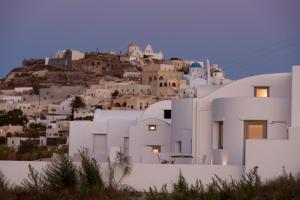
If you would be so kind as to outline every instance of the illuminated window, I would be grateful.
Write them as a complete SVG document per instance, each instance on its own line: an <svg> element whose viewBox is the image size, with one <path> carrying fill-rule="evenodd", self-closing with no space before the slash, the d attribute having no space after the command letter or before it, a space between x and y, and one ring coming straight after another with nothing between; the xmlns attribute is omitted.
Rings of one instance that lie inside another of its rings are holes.
<svg viewBox="0 0 300 200"><path fill-rule="evenodd" d="M149 125L148 128L149 131L156 131L156 125Z"/></svg>
<svg viewBox="0 0 300 200"><path fill-rule="evenodd" d="M267 121L246 121L245 124L245 130L246 138L249 139L262 139L267 138Z"/></svg>
<svg viewBox="0 0 300 200"><path fill-rule="evenodd" d="M269 87L260 86L256 86L255 88L254 86L254 96L257 97L269 97Z"/></svg>
<svg viewBox="0 0 300 200"><path fill-rule="evenodd" d="M161 146L155 145L156 146L151 146L152 148L152 152L155 153L160 153L161 151Z"/></svg>

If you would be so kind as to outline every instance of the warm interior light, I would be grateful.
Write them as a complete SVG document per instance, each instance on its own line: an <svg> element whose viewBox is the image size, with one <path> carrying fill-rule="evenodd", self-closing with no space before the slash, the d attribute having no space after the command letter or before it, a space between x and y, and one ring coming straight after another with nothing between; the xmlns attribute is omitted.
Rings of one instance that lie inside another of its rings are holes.
<svg viewBox="0 0 300 200"><path fill-rule="evenodd" d="M223 160L222 163L222 165L227 165L227 161Z"/></svg>
<svg viewBox="0 0 300 200"><path fill-rule="evenodd" d="M251 139L262 139L263 137L263 127L264 129L263 125L258 125L260 124L254 125L256 124L252 124L248 126L248 138Z"/></svg>
<svg viewBox="0 0 300 200"><path fill-rule="evenodd" d="M159 149L157 148L152 148L152 152L155 153L159 153Z"/></svg>
<svg viewBox="0 0 300 200"><path fill-rule="evenodd" d="M268 97L268 88L256 88L256 97Z"/></svg>

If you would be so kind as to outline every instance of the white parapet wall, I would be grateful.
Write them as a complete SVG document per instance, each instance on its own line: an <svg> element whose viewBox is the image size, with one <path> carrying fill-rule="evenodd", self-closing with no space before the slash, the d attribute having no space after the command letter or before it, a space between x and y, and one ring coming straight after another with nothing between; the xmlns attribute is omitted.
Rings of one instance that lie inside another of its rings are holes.
<svg viewBox="0 0 300 200"><path fill-rule="evenodd" d="M229 165L225 166L221 165L188 165L166 164L133 164L133 168L131 174L127 177L125 177L122 183L130 186L140 191L147 190L151 187L157 186L159 189L162 185L167 184L169 188L174 183L177 181L181 169L182 174L186 180L190 184L194 184L197 179L201 180L205 184L210 183L215 175L219 176L220 178L229 180L231 179L239 179L242 175L244 171L244 167L240 166L235 166ZM11 184L19 184L27 177L28 173L28 167L29 163L33 167L40 172L42 172L42 169L50 162L30 161L0 161L0 171L4 174ZM101 165L103 177L105 181L107 178L107 163L102 163Z"/></svg>
<svg viewBox="0 0 300 200"><path fill-rule="evenodd" d="M277 139L269 140L254 140L254 139L246 141L246 163L245 167L246 171L251 169L256 166L258 166L258 173L263 181L278 177L284 173L282 172L290 173L296 176L296 175L300 173L300 158L299 154L300 146L299 148L300 140L300 127L290 127L289 130L289 139L281 140L275 140Z"/></svg>

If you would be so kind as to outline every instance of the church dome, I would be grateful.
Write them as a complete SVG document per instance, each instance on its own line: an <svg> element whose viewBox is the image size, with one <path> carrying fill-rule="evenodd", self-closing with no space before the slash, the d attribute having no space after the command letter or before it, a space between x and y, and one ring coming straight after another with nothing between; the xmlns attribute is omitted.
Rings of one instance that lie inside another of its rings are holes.
<svg viewBox="0 0 300 200"><path fill-rule="evenodd" d="M191 64L191 68L198 68L202 67L201 64L197 63L199 62L195 62Z"/></svg>

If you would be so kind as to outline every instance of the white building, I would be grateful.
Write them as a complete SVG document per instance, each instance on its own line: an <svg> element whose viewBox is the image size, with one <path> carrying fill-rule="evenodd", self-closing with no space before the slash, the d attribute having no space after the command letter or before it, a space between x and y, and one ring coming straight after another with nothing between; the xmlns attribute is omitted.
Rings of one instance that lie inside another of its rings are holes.
<svg viewBox="0 0 300 200"><path fill-rule="evenodd" d="M33 87L17 87L14 89L16 93L21 93L33 91Z"/></svg>
<svg viewBox="0 0 300 200"><path fill-rule="evenodd" d="M300 149L300 107L298 102L300 102L300 92L299 88L300 80L300 66L293 66L292 73L286 73L259 75L246 78L236 81L217 90L202 98L175 100L172 105L172 125L173 146L175 146L175 141L181 141L184 146L182 149L187 149L191 147L190 151L193 157L193 163L198 164L216 164L245 166L247 171L257 165L263 177L273 177L282 173L282 168L284 165L286 171L296 173L300 171L300 158L297 154ZM187 137L189 141L180 140Z"/></svg>
<svg viewBox="0 0 300 200"><path fill-rule="evenodd" d="M161 51L160 51L157 53L154 52L150 44L147 44L143 52L139 47L140 46L134 43L130 43L132 44L129 44L127 53L130 59L130 57L133 57L137 59L137 60L141 59L145 57L146 58L151 58L157 60L161 60L163 59L163 55Z"/></svg>
<svg viewBox="0 0 300 200"><path fill-rule="evenodd" d="M96 157L100 155L102 161L106 159L110 152L117 150L129 155L134 163L161 163L165 161L173 163L186 163L202 165L215 165L238 166L247 171L255 166L259 166L259 173L263 179L272 178L281 174L284 166L286 172L297 174L300 169L300 157L297 155L300 149L300 92L299 88L300 82L300 66L293 66L291 73L284 73L260 75L240 79L199 98L194 98L173 100L171 105L170 101L163 101L154 104L144 111L96 111L93 122L71 122L70 135L70 155L75 155L81 147L87 147Z"/></svg>
<svg viewBox="0 0 300 200"><path fill-rule="evenodd" d="M226 78L223 69L216 64L210 65L210 63L208 59L206 59L208 60L195 62L191 64L189 70L189 74L185 75L184 75L183 79L187 81L187 87L179 89L179 96L182 97L186 97L190 98L197 97L201 97L205 96L211 92L231 82L232 81Z"/></svg>
<svg viewBox="0 0 300 200"><path fill-rule="evenodd" d="M130 156L133 162L153 163L159 163L158 152L166 153L170 153L171 135L170 116L165 113L170 112L171 106L171 101L162 101L152 105L144 111L105 110L96 110L93 121L71 121L70 126L69 155L77 157L79 149L88 148L95 158L101 161L107 161L107 158L110 152L118 149L123 153Z"/></svg>
<svg viewBox="0 0 300 200"><path fill-rule="evenodd" d="M15 103L18 102L22 101L22 96L12 96L4 95L0 95L0 100L7 101L11 101Z"/></svg>

